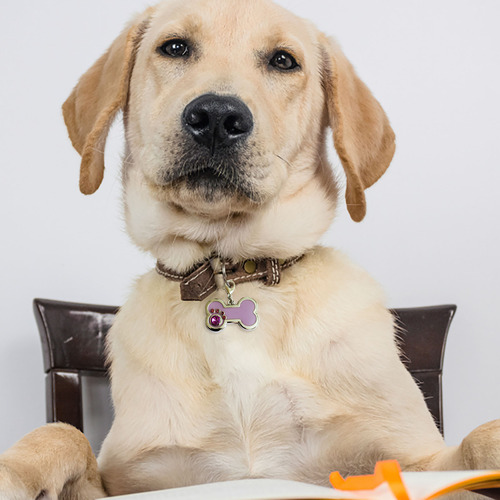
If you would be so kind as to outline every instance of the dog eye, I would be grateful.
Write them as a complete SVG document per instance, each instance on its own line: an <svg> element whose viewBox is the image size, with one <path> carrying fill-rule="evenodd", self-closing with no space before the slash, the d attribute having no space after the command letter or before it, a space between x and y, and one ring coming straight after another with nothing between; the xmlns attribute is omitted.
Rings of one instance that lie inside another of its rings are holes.
<svg viewBox="0 0 500 500"><path fill-rule="evenodd" d="M160 54L176 58L184 57L188 57L190 53L189 47L188 43L184 40L180 39L172 39L174 40L169 40L159 47L158 50Z"/></svg>
<svg viewBox="0 0 500 500"><path fill-rule="evenodd" d="M293 56L284 50L280 50L273 55L269 63L272 66L280 70L289 71L299 67L298 63Z"/></svg>

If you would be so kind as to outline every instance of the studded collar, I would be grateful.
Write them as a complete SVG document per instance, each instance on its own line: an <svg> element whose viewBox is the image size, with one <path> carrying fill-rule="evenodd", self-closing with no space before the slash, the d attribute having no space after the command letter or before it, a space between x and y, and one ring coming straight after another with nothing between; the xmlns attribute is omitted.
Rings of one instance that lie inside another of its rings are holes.
<svg viewBox="0 0 500 500"><path fill-rule="evenodd" d="M157 261L156 268L157 273L169 280L180 282L181 301L200 301L204 299L217 289L216 274L220 273L214 264L214 259L206 259L195 266L185 274L181 274L164 266L161 262ZM280 283L282 271L299 261L305 255L301 255L285 260L272 258L258 259L250 259L237 263L224 261L227 278L236 284L253 281L261 281L268 286L274 286Z"/></svg>

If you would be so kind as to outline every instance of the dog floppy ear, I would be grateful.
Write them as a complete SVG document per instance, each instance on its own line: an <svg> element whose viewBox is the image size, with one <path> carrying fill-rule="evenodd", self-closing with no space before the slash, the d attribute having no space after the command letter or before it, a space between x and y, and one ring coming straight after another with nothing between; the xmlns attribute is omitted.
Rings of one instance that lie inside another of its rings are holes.
<svg viewBox="0 0 500 500"><path fill-rule="evenodd" d="M335 42L323 35L322 39L323 57L323 82L330 125L333 131L334 144L346 175L346 200L347 208L352 219L357 222L361 221L366 213L366 203L364 191L378 180L389 166L395 151L395 136L384 111L365 84L359 79L350 63Z"/></svg>
<svg viewBox="0 0 500 500"><path fill-rule="evenodd" d="M85 194L91 194L95 192L102 182L104 171L104 151L108 132L118 111L123 110L127 102L130 78L138 45L148 24L151 10L149 9L134 20L118 37L103 56L82 76L70 95L63 105L63 116L73 145L82 157L80 172L80 191Z"/></svg>

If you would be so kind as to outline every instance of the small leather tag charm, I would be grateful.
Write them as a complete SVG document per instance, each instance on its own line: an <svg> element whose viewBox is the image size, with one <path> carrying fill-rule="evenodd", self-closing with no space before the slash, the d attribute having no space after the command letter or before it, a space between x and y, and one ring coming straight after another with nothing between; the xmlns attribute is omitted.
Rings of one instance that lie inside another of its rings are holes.
<svg viewBox="0 0 500 500"><path fill-rule="evenodd" d="M182 280L180 286L181 299L184 301L201 301L210 295L217 287L213 270L209 261L206 261L202 266L198 268Z"/></svg>

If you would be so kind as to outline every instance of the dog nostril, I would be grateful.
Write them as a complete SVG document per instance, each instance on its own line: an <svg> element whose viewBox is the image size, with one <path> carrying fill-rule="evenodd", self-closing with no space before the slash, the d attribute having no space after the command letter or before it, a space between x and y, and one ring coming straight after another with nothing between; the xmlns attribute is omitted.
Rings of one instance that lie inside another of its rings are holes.
<svg viewBox="0 0 500 500"><path fill-rule="evenodd" d="M223 124L224 128L228 134L233 135L238 135L243 134L249 131L249 128L247 124L245 124L241 117L237 115L230 115L225 119Z"/></svg>
<svg viewBox="0 0 500 500"><path fill-rule="evenodd" d="M198 130L202 130L208 128L210 124L210 118L208 113L203 111L192 111L186 114L185 120L188 125L194 129Z"/></svg>

